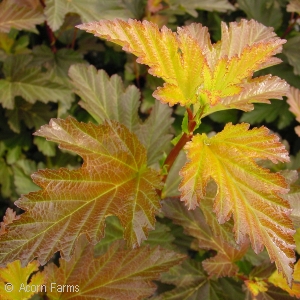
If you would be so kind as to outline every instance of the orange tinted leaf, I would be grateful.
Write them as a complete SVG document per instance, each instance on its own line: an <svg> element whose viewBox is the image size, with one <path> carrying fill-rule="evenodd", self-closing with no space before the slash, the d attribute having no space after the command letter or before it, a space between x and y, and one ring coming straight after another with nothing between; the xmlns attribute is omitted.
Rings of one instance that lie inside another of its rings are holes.
<svg viewBox="0 0 300 300"><path fill-rule="evenodd" d="M263 293L267 291L268 289L268 284L263 281L258 281L246 280L245 283L247 287L253 296L257 296L259 293Z"/></svg>
<svg viewBox="0 0 300 300"><path fill-rule="evenodd" d="M9 208L7 208L6 212L3 218L3 222L0 223L0 235L2 235L6 233L6 226L14 221L19 219L20 217L19 215L17 216L15 211L13 209Z"/></svg>
<svg viewBox="0 0 300 300"><path fill-rule="evenodd" d="M25 268L22 268L19 260L17 260L9 264L8 264L6 268L0 269L0 294L2 300L23 300L30 299L32 295L36 294L38 292L42 292L46 289L42 286L44 283L44 274L39 272L32 277L28 283L29 278L32 273L38 270L39 265L37 261L30 262ZM5 283L12 284L8 287L12 287L12 291L7 291L5 288Z"/></svg>
<svg viewBox="0 0 300 300"><path fill-rule="evenodd" d="M113 243L105 253L99 257L94 258L94 247L88 243L84 237L81 237L77 248L74 255L70 261L60 260L60 268L53 264L51 264L45 267L45 273L47 277L47 286L54 282L56 283L56 288L51 290L47 288L47 296L51 299L86 299L123 299L121 300L143 299L149 296L155 291L156 287L151 281L159 278L161 273L166 271L171 267L181 262L184 257L184 255L157 247L152 248L148 247L141 247L137 249L125 249L120 241ZM57 288L64 285L68 285L75 288L73 291L62 291Z"/></svg>
<svg viewBox="0 0 300 300"><path fill-rule="evenodd" d="M291 296L296 296L299 300L300 296L300 262L299 259L295 265L293 277L294 281L292 288L289 287L282 275L277 272L279 271L276 271L270 276L268 280L273 284L278 287L288 292Z"/></svg>
<svg viewBox="0 0 300 300"><path fill-rule="evenodd" d="M284 179L279 173L275 174L257 165L255 159L270 159L273 163L289 161L288 154L276 135L269 134L269 130L264 127L249 130L249 125L244 123L237 125L227 124L223 131L209 139L205 134L195 136L186 146L188 161L181 171L182 181L180 186L181 200L185 202L189 209L194 209L206 195L206 186L212 178L219 187L214 202L214 210L220 223L228 221L233 214L234 230L237 243L242 245L247 239L248 234L253 248L256 253L261 252L265 244L271 260L275 260L278 270L283 273L290 283L292 279L292 274L294 258L293 224L288 216L291 212L289 203L281 197L287 190L287 185Z"/></svg>
<svg viewBox="0 0 300 300"><path fill-rule="evenodd" d="M188 210L179 200L163 200L163 212L165 216L173 220L177 224L183 226L185 233L196 238L198 243L198 248L203 249L211 249L218 252L216 256L206 260L203 262L203 266L210 276L214 275L218 277L229 276L234 276L237 272L239 268L233 263L240 259L245 253L248 247L247 244L242 245L241 249L236 249L225 242L218 236L214 236L206 222L202 212L198 207L194 210Z"/></svg>
<svg viewBox="0 0 300 300"><path fill-rule="evenodd" d="M69 258L80 235L85 233L93 244L97 242L103 237L105 225L105 218L110 215L116 215L124 228L124 237L133 248L140 244L147 236L149 230L154 229L156 211L160 206L158 197L154 188L160 188L160 180L157 172L147 167L146 150L138 140L125 126L113 121L100 126L81 123L70 117L65 120L57 119L52 119L49 125L44 126L35 134L45 137L49 140L60 143L60 147L77 153L82 156L84 162L82 168L75 170L70 170L62 168L58 170L40 170L32 175L33 181L43 189L24 196L16 202L19 207L26 211L19 220L9 225L8 234L1 236L1 263L13 260L18 256L24 264L38 256L40 261L43 265L51 257L54 252L61 250L62 257Z"/></svg>
<svg viewBox="0 0 300 300"><path fill-rule="evenodd" d="M289 109L296 117L296 119L299 123L300 121L300 90L296 88L292 87L291 87L289 92L287 95L288 99L287 102L290 106L290 109ZM298 126L294 128L299 137L300 135L300 131L299 126Z"/></svg>
<svg viewBox="0 0 300 300"><path fill-rule="evenodd" d="M87 23L77 27L122 46L124 50L132 53L138 57L137 62L150 66L149 73L162 78L166 82L162 87L158 87L153 96L164 103L187 105L199 103L208 105L203 115L209 114L216 110L231 108L236 108L248 111L254 108L252 102L267 102L269 97L280 99L287 92L288 86L286 82L276 77L262 77L258 80L251 78L254 72L263 68L279 63L280 59L272 57L282 51L282 44L286 42L277 37L272 28L268 28L253 20L249 21L243 20L239 23L234 22L229 24L229 29L226 24L222 22L222 40L215 44L211 44L208 30L200 24L193 24L179 28L176 33L164 27L160 31L156 25L147 21L140 22L135 20L124 21L118 20Z"/></svg>
<svg viewBox="0 0 300 300"><path fill-rule="evenodd" d="M45 18L43 14L43 10L41 5L36 5L27 1L22 1L22 2L10 0L5 0L0 3L0 31L9 32L12 27L19 30L27 30L36 31L35 25L39 24L43 22Z"/></svg>

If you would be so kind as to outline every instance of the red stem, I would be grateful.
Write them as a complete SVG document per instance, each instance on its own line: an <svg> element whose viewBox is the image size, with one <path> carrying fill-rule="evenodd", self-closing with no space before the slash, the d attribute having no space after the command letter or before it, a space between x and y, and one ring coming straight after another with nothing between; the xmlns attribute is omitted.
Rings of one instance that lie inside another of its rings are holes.
<svg viewBox="0 0 300 300"><path fill-rule="evenodd" d="M196 126L196 122L194 121L194 117L192 111L188 108L187 107L188 119L189 117L188 126L189 134L185 133L183 133L183 134L175 146L170 152L166 159L164 164L166 167L167 174L162 178L163 183L166 181L168 174L178 155L185 145L185 144L191 140L193 136L193 132ZM158 195L161 196L162 190L157 190Z"/></svg>
<svg viewBox="0 0 300 300"><path fill-rule="evenodd" d="M281 37L281 38L285 38L291 30L292 30L296 23L299 17L298 15L295 19L294 16L294 11L291 15L291 20L293 20L293 21L287 28Z"/></svg>

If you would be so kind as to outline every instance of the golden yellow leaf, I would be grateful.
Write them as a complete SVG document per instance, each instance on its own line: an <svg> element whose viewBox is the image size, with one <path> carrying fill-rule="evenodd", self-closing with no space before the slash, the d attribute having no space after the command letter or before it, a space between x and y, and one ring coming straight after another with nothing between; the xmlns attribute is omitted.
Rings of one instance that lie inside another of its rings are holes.
<svg viewBox="0 0 300 300"><path fill-rule="evenodd" d="M279 271L283 273L290 284L292 280L293 263L295 259L293 233L294 235L293 224L288 215L291 213L290 204L281 197L287 192L287 185L284 178L278 173L273 173L256 164L256 159L268 159L275 163L289 161L288 154L276 135L270 134L268 129L264 127L249 130L249 125L244 123L235 126L229 123L224 130L211 138L209 138L204 134L195 136L185 147L187 154L188 161L180 172L182 179L180 186L181 200L185 202L189 209L194 209L206 195L207 185L212 179L218 186L214 201L214 207L218 220L221 224L229 220L233 215L235 237L238 244L244 244L249 236L254 252L259 253L265 245L272 261L275 261Z"/></svg>
<svg viewBox="0 0 300 300"><path fill-rule="evenodd" d="M6 268L0 268L0 290L1 300L25 300L30 299L32 295L41 292L45 292L46 290L44 283L44 273L39 272L32 277L29 283L28 282L30 275L34 272L38 271L39 264L36 260L30 263L23 269L19 260L13 262L8 264Z"/></svg>

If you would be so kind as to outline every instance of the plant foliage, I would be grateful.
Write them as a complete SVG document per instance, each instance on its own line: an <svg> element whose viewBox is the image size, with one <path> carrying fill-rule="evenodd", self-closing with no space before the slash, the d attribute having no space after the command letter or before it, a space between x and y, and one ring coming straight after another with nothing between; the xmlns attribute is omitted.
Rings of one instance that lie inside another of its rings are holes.
<svg viewBox="0 0 300 300"><path fill-rule="evenodd" d="M0 0L0 174L2 222L0 226L0 299L187 299L299 299L300 189L298 174L300 166L300 125L299 28L300 0L284 1L217 0L213 1L153 0L80 1L50 0Z"/></svg>

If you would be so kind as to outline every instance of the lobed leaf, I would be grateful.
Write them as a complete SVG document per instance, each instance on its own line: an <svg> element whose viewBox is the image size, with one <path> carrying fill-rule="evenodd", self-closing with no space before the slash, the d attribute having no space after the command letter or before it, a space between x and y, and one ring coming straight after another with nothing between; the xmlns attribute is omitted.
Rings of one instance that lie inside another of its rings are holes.
<svg viewBox="0 0 300 300"><path fill-rule="evenodd" d="M300 69L299 65L300 59L300 55L298 50L299 48L298 47L300 40L300 34L298 34L290 38L284 47L283 52L287 58L289 63L293 68L295 76L296 75L300 75Z"/></svg>
<svg viewBox="0 0 300 300"><path fill-rule="evenodd" d="M89 22L93 20L106 19L110 19L118 17L126 19L131 17L135 17L134 13L129 9L130 1L126 0L125 1L117 0L113 1L97 0L90 0L87 2L83 2L80 0L64 1L66 0L45 0L46 7L45 8L45 14L49 25L54 32L59 29L63 23L66 13L75 13L79 14L83 22Z"/></svg>
<svg viewBox="0 0 300 300"><path fill-rule="evenodd" d="M137 62L148 65L150 74L162 78L165 82L164 87L158 87L153 96L162 102L167 103L171 106L178 103L183 106L197 103L204 104L208 106L203 116L218 110L230 108L238 108L246 111L253 109L252 102L268 102L269 97L280 99L287 91L288 85L277 77L268 76L257 79L251 79L254 72L263 68L280 63L279 59L272 57L282 50L282 44L286 42L276 37L272 29L264 26L253 20L249 21L243 20L239 23L233 22L228 28L226 24L222 22L222 41L212 45L207 29L200 24L193 24L177 29L177 34L164 26L160 31L157 25L147 21L140 22L135 20L130 20L126 22L121 20L109 21L103 21L83 24L76 27L122 46L124 50L132 53L138 57Z"/></svg>
<svg viewBox="0 0 300 300"><path fill-rule="evenodd" d="M217 282L209 279L205 274L200 262L194 261L190 259L184 261L181 265L173 267L166 273L162 274L161 281L165 283L176 285L176 286L173 290L165 292L158 296L153 299L157 300L172 300L186 300L195 299L199 300L214 299L216 300L221 299L230 299L221 289Z"/></svg>
<svg viewBox="0 0 300 300"><path fill-rule="evenodd" d="M288 216L291 212L289 203L281 197L287 192L287 186L283 177L279 173L275 174L257 165L255 159L269 159L274 163L288 161L288 154L283 145L278 141L278 137L272 134L268 134L268 129L264 127L249 130L249 125L244 123L234 126L230 123L225 126L224 130L211 138L209 138L204 134L195 136L185 147L189 160L180 172L182 179L180 187L181 195L181 200L185 202L189 209L193 209L200 204L206 193L206 188L211 179L219 186L214 201L214 209L221 224L229 220L232 214L234 221L234 231L237 244L246 243L248 234L253 248L256 253L260 252L265 245L271 259L275 261L278 269L287 279L291 283L294 258L293 224Z"/></svg>
<svg viewBox="0 0 300 300"><path fill-rule="evenodd" d="M203 261L203 266L210 276L214 275L218 277L229 276L234 276L237 272L239 268L233 263L240 259L245 253L248 247L247 243L243 244L240 249L234 249L234 241L229 232L227 232L226 240L224 241L221 236L214 236L210 228L207 224L204 216L200 209L198 208L192 211L188 211L184 205L177 200L172 200L168 199L163 201L162 208L164 215L172 220L176 224L183 226L185 233L196 238L198 243L197 247L201 249L211 249L217 251L217 255L209 259ZM221 229L216 230L217 232L226 231L229 229L225 227ZM224 226L216 223L213 226L223 227ZM231 244L227 243L228 240Z"/></svg>
<svg viewBox="0 0 300 300"><path fill-rule="evenodd" d="M35 25L39 24L43 22L45 18L43 14L43 10L41 5L37 6L29 5L31 4L24 1L21 2L14 0L3 0L0 4L0 32L9 32L12 27L19 30L27 30L37 32Z"/></svg>
<svg viewBox="0 0 300 300"><path fill-rule="evenodd" d="M45 272L48 284L55 282L57 287L65 285L77 287L77 291L68 291L60 292L57 288L47 292L47 296L52 300L57 299L114 299L143 299L152 295L156 287L151 281L159 278L161 273L166 271L171 267L180 263L185 256L172 251L163 249L157 246L153 248L146 247L142 247L138 249L125 249L120 241L114 242L104 254L98 257L94 257L93 252L93 247L87 242L85 238L81 237L74 254L70 261L60 260L60 268L53 264L51 264L45 267Z"/></svg>
<svg viewBox="0 0 300 300"><path fill-rule="evenodd" d="M0 291L2 300L24 300L31 299L31 296L42 290L42 286L45 281L44 274L39 272L34 275L30 278L32 273L38 271L39 264L36 260L30 263L23 269L19 260L17 260L7 265L8 267L0 269ZM5 288L5 283L8 283L12 285L12 290L10 291Z"/></svg>
<svg viewBox="0 0 300 300"><path fill-rule="evenodd" d="M152 112L143 124L138 115L138 111L140 104L140 92L134 85L130 85L125 90L121 78L117 75L113 75L110 79L104 70L97 71L94 66L76 65L72 65L69 71L69 76L71 77L76 93L80 96L82 100L79 104L90 113L99 124L102 124L106 119L115 120L123 124L132 132L136 134L147 150L147 155L148 165L152 165L158 161L164 151L166 151L170 144L171 136L169 133L171 124L174 122L171 116L172 110L159 102L155 103Z"/></svg>
<svg viewBox="0 0 300 300"><path fill-rule="evenodd" d="M290 12L298 12L296 13L300 14L300 1L298 0L290 0L288 5L287 6L287 11Z"/></svg>
<svg viewBox="0 0 300 300"><path fill-rule="evenodd" d="M45 103L50 101L55 102L59 101L63 102L65 101L72 102L73 98L71 91L66 87L57 83L52 82L49 79L48 74L41 72L41 67L31 67L30 64L32 57L28 55L18 55L14 56L10 56L4 63L3 70L6 79L0 79L0 101L4 108L13 109L16 96L22 96L27 102L34 103L39 100Z"/></svg>
<svg viewBox="0 0 300 300"><path fill-rule="evenodd" d="M132 247L137 247L147 236L149 230L154 229L155 219L154 214L160 206L158 197L155 189L160 188L160 180L158 172L147 168L146 150L134 135L124 126L114 121L100 125L80 123L70 117L65 120L57 119L52 119L49 125L44 126L36 132L36 135L45 137L49 140L60 144L60 148L75 152L83 158L84 162L81 168L76 170L70 170L62 168L58 170L40 170L32 175L33 180L42 190L24 195L15 204L26 211L19 220L10 225L7 234L0 239L2 264L13 260L17 257L25 264L37 256L41 264L45 264L56 251L61 251L61 256L67 259L71 256L79 236L85 234L94 245L104 236L105 220L107 216L114 215L118 217L124 229L124 237Z"/></svg>

